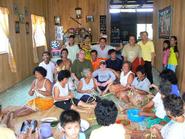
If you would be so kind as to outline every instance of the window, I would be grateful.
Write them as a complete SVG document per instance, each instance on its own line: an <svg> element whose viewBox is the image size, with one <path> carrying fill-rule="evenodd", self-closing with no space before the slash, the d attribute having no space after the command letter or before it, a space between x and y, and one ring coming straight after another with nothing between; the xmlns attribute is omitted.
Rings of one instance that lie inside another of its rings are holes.
<svg viewBox="0 0 185 139"><path fill-rule="evenodd" d="M32 35L33 45L37 47L44 46L48 45L46 44L45 29L45 21L44 17L31 14L33 15L31 15L32 27Z"/></svg>
<svg viewBox="0 0 185 139"><path fill-rule="evenodd" d="M149 39L153 39L153 31L152 24L137 24L137 38L140 38L140 32L145 31L149 32L148 33L148 37Z"/></svg>
<svg viewBox="0 0 185 139"><path fill-rule="evenodd" d="M7 28L9 28L8 21L8 9L6 8L1 8L0 6L0 43L1 41L0 48L0 53L8 53L9 41L9 39L7 35Z"/></svg>

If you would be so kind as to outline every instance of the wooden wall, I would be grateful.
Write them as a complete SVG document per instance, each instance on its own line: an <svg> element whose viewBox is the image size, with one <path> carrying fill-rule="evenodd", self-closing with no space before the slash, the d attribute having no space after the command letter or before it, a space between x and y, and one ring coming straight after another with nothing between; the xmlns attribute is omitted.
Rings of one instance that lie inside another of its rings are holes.
<svg viewBox="0 0 185 139"><path fill-rule="evenodd" d="M82 19L78 20L82 23L82 27L91 28L92 30L93 41L97 41L99 36L99 15L107 15L107 31L109 35L110 27L110 17L108 14L108 6L109 0L0 0L0 6L9 8L10 13L9 17L10 35L10 40L13 51L17 64L17 73L11 73L8 62L8 54L0 54L0 92L1 92L14 85L18 82L26 78L32 74L33 67L37 65L33 61L32 45L31 22L31 13L38 15L46 17L46 35L48 43L55 38L54 33L54 16L61 16L62 24L65 30L71 27L79 27L74 21L70 19L70 16L75 17L75 8L79 6L82 8ZM30 33L26 34L25 28L25 24L20 24L20 33L16 34L14 30L15 22L19 20L17 16L13 12L13 3L17 4L20 12L23 13L24 11L24 7L28 7L29 15L25 17L25 21L29 22L30 28ZM94 22L86 23L86 17L88 15L94 16ZM38 51L39 58L41 59L41 54L44 50L44 48L39 46Z"/></svg>
<svg viewBox="0 0 185 139"><path fill-rule="evenodd" d="M170 5L171 5L173 9L172 22L172 31L171 35L173 35L177 36L178 40L178 45L180 57L179 58L179 64L177 70L178 81L182 92L184 92L185 90L185 63L184 65L185 58L184 54L185 50L185 25L185 2L184 0L154 0L154 14L153 18L154 22L153 28L154 26L154 40L156 47L156 51L157 57L156 55L156 60L155 64L158 69L161 70L162 64L162 60L161 62L162 56L162 45L163 39L159 39L158 36L158 10L161 9L162 9Z"/></svg>
<svg viewBox="0 0 185 139"><path fill-rule="evenodd" d="M63 26L65 31L69 28L72 27L79 27L79 25L73 21L70 17L74 17L75 19L75 9L77 6L82 8L82 19L78 20L81 24L82 22L82 27L89 28L93 29L92 30L93 41L97 41L100 33L99 30L99 16L102 15L108 15L108 1L110 0L48 0L48 4L49 26L49 39L52 40L54 39L54 16L61 16L61 20L62 26ZM86 22L86 16L89 15L94 16L94 22ZM110 27L110 16L107 16L107 27ZM107 28L107 31L111 30L109 29L111 28Z"/></svg>
<svg viewBox="0 0 185 139"><path fill-rule="evenodd" d="M47 13L46 12L46 6L47 2L44 0L0 0L0 6L2 7L6 7L8 8L10 13L9 16L10 37L10 40L13 51L13 53L15 57L17 65L17 72L13 74L10 70L8 62L8 55L6 54L0 54L0 92L12 86L16 83L22 80L31 75L32 75L32 70L33 68L36 64L33 63L32 42L31 25L31 19L30 14L32 13L46 17ZM25 21L29 22L30 27L29 25L30 33L26 34L25 28L25 24L20 24L20 33L15 34L15 28L14 30L15 22L19 20L17 16L13 14L13 3L17 3L19 11L22 13L24 12L24 7L27 7L29 11L29 15L25 17ZM40 57L42 52L44 51L43 47L39 47L38 49L39 57Z"/></svg>

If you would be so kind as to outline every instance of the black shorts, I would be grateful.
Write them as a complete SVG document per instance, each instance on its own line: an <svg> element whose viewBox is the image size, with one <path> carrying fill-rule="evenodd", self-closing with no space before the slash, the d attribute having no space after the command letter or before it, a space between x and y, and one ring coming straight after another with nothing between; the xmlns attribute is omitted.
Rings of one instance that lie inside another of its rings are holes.
<svg viewBox="0 0 185 139"><path fill-rule="evenodd" d="M71 109L71 107L74 103L74 105L78 105L78 104L80 100L73 98L73 99L62 101L58 101L54 103L55 106L61 108L65 110L67 110Z"/></svg>
<svg viewBox="0 0 185 139"><path fill-rule="evenodd" d="M97 96L95 96L93 97L89 95L84 95L79 99L82 101L86 103L86 102L90 103L94 101L98 102L98 101L102 100ZM95 97L95 98L94 99L94 97Z"/></svg>
<svg viewBox="0 0 185 139"><path fill-rule="evenodd" d="M98 86L98 88L102 91L103 91L107 88L107 84L105 87L101 86ZM97 81L100 83L105 83L106 81L101 82L103 81L101 81Z"/></svg>

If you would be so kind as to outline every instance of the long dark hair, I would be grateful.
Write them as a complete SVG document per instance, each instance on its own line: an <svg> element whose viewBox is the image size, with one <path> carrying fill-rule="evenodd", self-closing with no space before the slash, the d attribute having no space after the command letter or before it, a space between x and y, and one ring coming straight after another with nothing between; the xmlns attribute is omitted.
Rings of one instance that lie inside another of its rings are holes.
<svg viewBox="0 0 185 139"><path fill-rule="evenodd" d="M163 44L166 43L167 45L167 47L165 49L163 46L163 51L168 50L166 49L170 49L170 41L169 40L165 40L164 39Z"/></svg>
<svg viewBox="0 0 185 139"><path fill-rule="evenodd" d="M177 41L177 37L176 36L172 36L169 38L173 38L176 42L175 46L174 47L174 52L179 52L178 49L177 45L178 45Z"/></svg>

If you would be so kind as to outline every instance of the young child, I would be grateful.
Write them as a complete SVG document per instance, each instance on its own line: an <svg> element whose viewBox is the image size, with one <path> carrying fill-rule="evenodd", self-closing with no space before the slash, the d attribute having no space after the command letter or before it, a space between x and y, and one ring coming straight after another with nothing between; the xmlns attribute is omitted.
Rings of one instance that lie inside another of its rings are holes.
<svg viewBox="0 0 185 139"><path fill-rule="evenodd" d="M141 110L140 115L150 117L147 119L148 123L148 128L149 128L154 124L160 124L161 122L165 122L165 123L169 121L169 120L166 116L166 111L165 111L162 99L166 96L170 94L171 92L171 84L170 82L166 80L163 80L160 82L159 89L156 88L157 91L158 89L158 92L152 100L147 104L141 108Z"/></svg>
<svg viewBox="0 0 185 139"><path fill-rule="evenodd" d="M55 68L55 64L54 63L50 61L51 55L48 51L44 51L46 52L43 52L42 57L43 61L38 65L42 67L47 71L47 73L46 78L50 80L52 84L53 82L54 84L54 78Z"/></svg>
<svg viewBox="0 0 185 139"><path fill-rule="evenodd" d="M176 71L176 67L178 64L178 54L179 56L178 52L179 53L177 45L177 37L175 36L171 36L170 41L170 55L169 56L167 68L170 69L175 72Z"/></svg>
<svg viewBox="0 0 185 139"><path fill-rule="evenodd" d="M77 112L73 110L67 110L63 112L62 112L60 116L60 123L64 134L63 135L62 139L86 139L85 134L81 132L80 131L80 114Z"/></svg>
<svg viewBox="0 0 185 139"><path fill-rule="evenodd" d="M163 43L163 69L165 69L167 67L169 54L170 54L170 41L168 40L164 40Z"/></svg>
<svg viewBox="0 0 185 139"><path fill-rule="evenodd" d="M61 70L64 70L63 63L64 62L60 59L56 61L56 70L58 74Z"/></svg>
<svg viewBox="0 0 185 139"><path fill-rule="evenodd" d="M151 133L155 135L157 139L185 139L185 121L183 105L183 100L179 97L175 95L171 94L173 95L170 95L166 96L163 100L164 107L168 116L170 117L171 121L167 124L164 127L160 125L156 125L151 128Z"/></svg>

